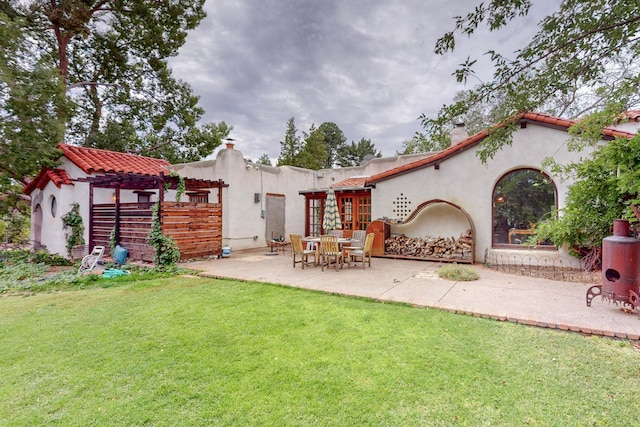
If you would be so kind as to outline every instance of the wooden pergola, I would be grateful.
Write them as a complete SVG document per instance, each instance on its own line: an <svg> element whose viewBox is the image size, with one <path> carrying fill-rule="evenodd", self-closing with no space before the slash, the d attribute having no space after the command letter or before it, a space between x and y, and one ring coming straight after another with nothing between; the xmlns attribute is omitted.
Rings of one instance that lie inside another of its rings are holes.
<svg viewBox="0 0 640 427"><path fill-rule="evenodd" d="M145 242L151 228L152 207L156 202L121 203L121 190L158 190L158 216L164 234L174 238L180 250L182 260L220 254L222 250L222 189L229 186L222 180L206 180L180 177L175 175L148 175L129 173L113 173L76 180L90 183L89 204L90 208L89 223L89 246L102 245L108 248L113 233L117 243L127 248L132 259L151 261L153 257L153 249ZM174 190L179 188L181 179L184 183L185 192L202 192L217 188L217 201L213 203L191 202L168 202L164 200L164 192L169 189ZM114 203L94 204L94 192L96 188L114 189Z"/></svg>

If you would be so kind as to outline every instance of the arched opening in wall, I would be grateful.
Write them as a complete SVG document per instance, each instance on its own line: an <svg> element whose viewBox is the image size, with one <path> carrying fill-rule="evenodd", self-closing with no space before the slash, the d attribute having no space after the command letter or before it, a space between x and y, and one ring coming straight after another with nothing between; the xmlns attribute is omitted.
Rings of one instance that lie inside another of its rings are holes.
<svg viewBox="0 0 640 427"><path fill-rule="evenodd" d="M34 241L33 243L37 248L41 243L41 237L42 227L43 215L41 205L37 204L34 209L33 214L33 237Z"/></svg>
<svg viewBox="0 0 640 427"><path fill-rule="evenodd" d="M555 185L549 176L536 169L518 169L507 173L499 179L494 188L492 195L492 204L493 208L492 225L493 247L514 247L553 246L549 241L535 241L535 228L539 222L550 217L557 210L557 191Z"/></svg>
<svg viewBox="0 0 640 427"><path fill-rule="evenodd" d="M466 263L473 263L475 259L475 242L476 230L470 215L461 207L453 203L438 198L421 203L404 221L393 221L377 220L372 223L367 231L375 234L373 255L378 256L383 256Z"/></svg>

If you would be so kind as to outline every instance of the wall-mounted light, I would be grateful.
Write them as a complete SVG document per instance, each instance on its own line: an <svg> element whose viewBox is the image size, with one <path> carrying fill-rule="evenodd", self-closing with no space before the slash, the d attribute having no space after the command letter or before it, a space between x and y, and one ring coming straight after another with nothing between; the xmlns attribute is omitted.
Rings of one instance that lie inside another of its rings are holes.
<svg viewBox="0 0 640 427"><path fill-rule="evenodd" d="M115 203L117 199L116 193L115 190L112 194L112 197L111 198L113 203Z"/></svg>

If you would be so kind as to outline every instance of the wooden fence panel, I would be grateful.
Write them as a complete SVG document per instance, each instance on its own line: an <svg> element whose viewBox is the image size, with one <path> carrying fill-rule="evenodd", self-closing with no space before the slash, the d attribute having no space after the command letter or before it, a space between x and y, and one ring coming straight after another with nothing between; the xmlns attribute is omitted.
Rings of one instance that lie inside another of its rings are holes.
<svg viewBox="0 0 640 427"><path fill-rule="evenodd" d="M109 254L110 250L109 248L110 236L115 224L115 204L95 204L93 207L93 216L92 221L93 227L90 231L92 234L92 239L94 246L105 246L105 254Z"/></svg>
<svg viewBox="0 0 640 427"><path fill-rule="evenodd" d="M222 250L222 204L216 203L164 202L161 208L162 226L162 232L175 240L181 254L181 261L202 257L219 255ZM152 203L120 203L119 227L120 245L128 249L130 259L152 262L154 257L154 249L146 243L152 226ZM109 244L111 233L115 225L116 212L114 204L95 204L93 208L92 228L91 232L94 245L102 245L106 247L109 254Z"/></svg>
<svg viewBox="0 0 640 427"><path fill-rule="evenodd" d="M202 203L164 202L162 209L162 230L164 234L173 238L181 252L181 259L185 260L199 257L220 255L222 248L222 205L218 203Z"/></svg>
<svg viewBox="0 0 640 427"><path fill-rule="evenodd" d="M124 203L120 205L120 245L128 249L131 259L152 262L154 257L154 251L152 247L148 245L147 240L152 227L152 209L153 203Z"/></svg>

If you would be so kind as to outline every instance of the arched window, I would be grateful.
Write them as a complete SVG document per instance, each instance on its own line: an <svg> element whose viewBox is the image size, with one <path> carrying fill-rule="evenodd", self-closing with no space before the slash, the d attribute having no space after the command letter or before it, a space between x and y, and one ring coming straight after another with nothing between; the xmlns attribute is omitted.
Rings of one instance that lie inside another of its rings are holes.
<svg viewBox="0 0 640 427"><path fill-rule="evenodd" d="M52 217L54 217L55 218L57 214L57 202L56 197L52 195L50 198L50 210Z"/></svg>
<svg viewBox="0 0 640 427"><path fill-rule="evenodd" d="M520 169L505 174L497 183L493 192L493 242L495 246L510 245L528 245L532 243L530 239L535 232L535 228L538 222L549 217L555 211L557 203L556 190L555 186L549 177L537 170L531 169ZM538 245L549 245L549 242L532 242Z"/></svg>

